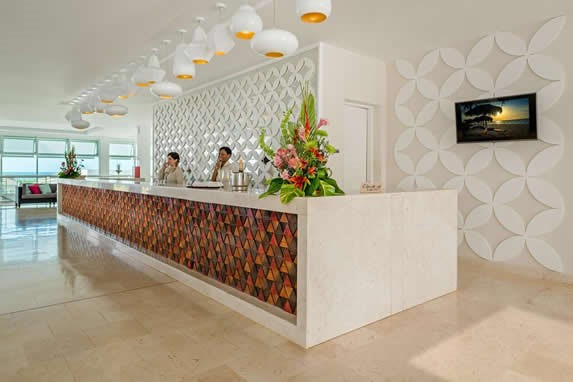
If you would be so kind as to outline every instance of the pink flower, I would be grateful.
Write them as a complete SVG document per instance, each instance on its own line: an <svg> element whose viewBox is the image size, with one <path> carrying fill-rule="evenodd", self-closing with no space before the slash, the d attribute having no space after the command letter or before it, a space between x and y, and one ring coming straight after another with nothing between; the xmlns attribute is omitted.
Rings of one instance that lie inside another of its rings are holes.
<svg viewBox="0 0 573 382"><path fill-rule="evenodd" d="M305 131L301 129L300 131L299 129L299 139L304 142L306 142L307 141Z"/></svg>
<svg viewBox="0 0 573 382"><path fill-rule="evenodd" d="M281 157L280 157L278 153L277 153L274 158L273 161L274 166L277 168L281 168L283 161Z"/></svg>
<svg viewBox="0 0 573 382"><path fill-rule="evenodd" d="M323 118L322 120L321 118L318 124L317 129L319 129L324 126L326 126L330 123L329 122L328 120Z"/></svg>
<svg viewBox="0 0 573 382"><path fill-rule="evenodd" d="M294 158L289 159L288 164L290 168L296 168L300 166L300 161L298 157L294 157Z"/></svg>
<svg viewBox="0 0 573 382"><path fill-rule="evenodd" d="M280 175L283 180L287 180L287 182L290 178L290 176L288 170L284 170L281 174L282 175Z"/></svg>
<svg viewBox="0 0 573 382"><path fill-rule="evenodd" d="M294 145L290 144L288 144L287 147L287 149L292 151L294 149Z"/></svg>

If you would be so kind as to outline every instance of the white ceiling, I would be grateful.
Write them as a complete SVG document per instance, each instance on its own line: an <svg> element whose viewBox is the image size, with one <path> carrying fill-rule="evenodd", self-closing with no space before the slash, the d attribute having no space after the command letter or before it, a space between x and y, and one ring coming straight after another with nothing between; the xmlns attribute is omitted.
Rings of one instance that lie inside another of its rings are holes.
<svg viewBox="0 0 573 382"><path fill-rule="evenodd" d="M192 31L194 16L205 16L208 24L218 19L214 0L100 0L96 2L83 0L56 0L42 1L23 0L19 1L2 1L0 8L0 121L36 121L47 125L62 124L67 107L61 104L143 55L147 54L164 39L176 40L176 30L182 27ZM573 7L571 0L433 0L333 0L333 13L326 24L310 25L299 22L295 14L294 0L277 0L280 26L297 34L301 47L323 41L367 55L384 59L416 55L426 50L477 37L495 30L512 29L533 22L540 22L555 15L572 13ZM209 65L199 68L197 77L190 81L180 81L187 88L197 86L231 74L266 60L257 56L245 42L239 42L229 56L222 58L217 57ZM269 0L251 0L252 4L263 5L259 12L266 26L272 24L272 9ZM230 15L244 0L227 0ZM152 97L139 96L129 103L152 102ZM160 54L166 57L174 48L174 42Z"/></svg>

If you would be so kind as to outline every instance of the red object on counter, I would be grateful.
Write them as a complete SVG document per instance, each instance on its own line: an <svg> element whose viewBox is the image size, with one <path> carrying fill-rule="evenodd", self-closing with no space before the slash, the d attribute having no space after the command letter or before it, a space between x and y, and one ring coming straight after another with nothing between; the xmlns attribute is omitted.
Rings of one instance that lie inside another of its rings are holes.
<svg viewBox="0 0 573 382"><path fill-rule="evenodd" d="M135 166L134 169L134 178L140 178L140 166Z"/></svg>

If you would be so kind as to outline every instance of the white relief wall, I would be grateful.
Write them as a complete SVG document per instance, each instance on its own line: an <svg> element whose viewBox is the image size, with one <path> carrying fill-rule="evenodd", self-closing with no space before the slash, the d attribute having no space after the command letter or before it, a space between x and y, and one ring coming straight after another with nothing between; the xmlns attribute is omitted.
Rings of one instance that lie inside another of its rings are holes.
<svg viewBox="0 0 573 382"><path fill-rule="evenodd" d="M563 158L565 139L561 127L552 117L552 109L558 102L565 88L565 73L563 64L555 57L545 52L559 37L565 25L565 16L548 20L528 38L519 33L501 32L489 34L468 47L436 49L425 55L417 65L405 60L395 61L397 71L401 77L394 99L395 125L390 129L399 129L393 142L393 165L397 166L394 187L404 190L443 188L456 188L460 194L459 213L459 243L478 256L491 261L512 261L521 256L530 256L539 264L549 270L564 272L563 254L557 251L547 236L559 228L565 216L565 203L561 190L545 177ZM537 92L538 124L538 141L456 145L454 102L471 99L527 93Z"/></svg>
<svg viewBox="0 0 573 382"><path fill-rule="evenodd" d="M256 183L270 176L272 169L271 163L263 164L264 155L258 144L261 126L266 129L269 143L274 147L278 147L279 122L285 110L301 99L301 82L310 81L312 87L316 90L318 52L314 49L309 51L255 70L226 81L212 85L170 102L166 102L155 105L153 117L154 173L158 173L159 168L165 161L167 154L173 150L181 155L181 165L185 172L187 179L208 179L217 159L218 149L222 146L229 146L233 151L232 162L237 162L240 157L245 160L246 171L252 173Z"/></svg>

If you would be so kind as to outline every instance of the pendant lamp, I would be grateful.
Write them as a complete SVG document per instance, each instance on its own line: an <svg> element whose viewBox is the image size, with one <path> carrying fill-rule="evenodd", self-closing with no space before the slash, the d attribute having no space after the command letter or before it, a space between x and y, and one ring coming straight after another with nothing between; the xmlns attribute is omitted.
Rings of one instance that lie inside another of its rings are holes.
<svg viewBox="0 0 573 382"><path fill-rule="evenodd" d="M294 34L288 31L276 28L271 29L267 29L255 35L251 42L251 46L254 51L268 58L279 58L293 54L298 48L298 39ZM277 22L277 13L276 0L273 2L274 10L274 21L275 27Z"/></svg>
<svg viewBox="0 0 573 382"><path fill-rule="evenodd" d="M103 88L99 93L99 98L102 103L108 104L112 104L118 96L119 92L117 88L111 86L109 87Z"/></svg>
<svg viewBox="0 0 573 382"><path fill-rule="evenodd" d="M153 84L162 81L165 75L165 71L160 68L159 60L156 54L157 54L158 50L154 49L153 54L149 59L147 66L147 79L148 84Z"/></svg>
<svg viewBox="0 0 573 382"><path fill-rule="evenodd" d="M127 78L125 71L120 74L120 75L116 81L116 85L115 86L118 90L118 99L127 99L132 96L136 95L136 88L134 84L130 81Z"/></svg>
<svg viewBox="0 0 573 382"><path fill-rule="evenodd" d="M91 105L86 101L80 105L80 110L81 114L88 115L93 114L94 112L92 105Z"/></svg>
<svg viewBox="0 0 573 382"><path fill-rule="evenodd" d="M173 74L176 78L184 80L191 79L195 76L196 72L195 64L194 64L186 53L187 45L183 43L177 46L173 63Z"/></svg>
<svg viewBox="0 0 573 382"><path fill-rule="evenodd" d="M325 21L330 16L332 5L330 0L296 0L296 10L297 14L303 22L308 23L320 23Z"/></svg>
<svg viewBox="0 0 573 382"><path fill-rule="evenodd" d="M162 81L152 85L151 89L151 93L162 99L171 99L179 96L182 94L182 90L181 86L175 83L167 81Z"/></svg>
<svg viewBox="0 0 573 382"><path fill-rule="evenodd" d="M196 72L195 64L194 64L186 53L187 45L184 41L184 35L187 31L183 29L177 30L177 32L181 39L181 43L177 45L173 62L172 70L174 78L186 80L191 79L195 76Z"/></svg>
<svg viewBox="0 0 573 382"><path fill-rule="evenodd" d="M107 104L100 102L96 104L95 108L95 112L98 113L105 113L105 110L107 106Z"/></svg>
<svg viewBox="0 0 573 382"><path fill-rule="evenodd" d="M220 23L211 28L208 34L208 43L211 49L216 56L223 56L229 53L229 51L233 49L235 45L235 43L228 25L225 23ZM219 3L221 2L215 4L219 11L221 19L223 18L223 13L226 8L227 7L225 3Z"/></svg>
<svg viewBox="0 0 573 382"><path fill-rule="evenodd" d="M263 29L263 24L262 20L255 10L255 8L247 4L245 4L240 6L236 13L232 17L230 30L239 39L249 40Z"/></svg>
<svg viewBox="0 0 573 382"><path fill-rule="evenodd" d="M141 66L137 68L132 77L132 81L136 86L141 87L148 87L149 85L148 80L148 76L147 71L145 65L141 65Z"/></svg>
<svg viewBox="0 0 573 382"><path fill-rule="evenodd" d="M113 104L108 106L107 105L105 112L106 114L112 117L117 118L121 117L127 114L128 110L126 106L118 104Z"/></svg>
<svg viewBox="0 0 573 382"><path fill-rule="evenodd" d="M208 35L208 43L212 50L216 56L223 56L229 53L229 51L233 49L235 45L235 41L234 41L226 24L216 24L210 31Z"/></svg>
<svg viewBox="0 0 573 382"><path fill-rule="evenodd" d="M213 52L211 50L208 43L208 37L206 33L201 24L205 19L201 17L197 17L196 21L200 24L195 28L192 41L188 46L186 50L187 54L193 63L200 65L207 64L213 56Z"/></svg>
<svg viewBox="0 0 573 382"><path fill-rule="evenodd" d="M66 112L65 119L69 122L71 122L77 120L81 120L81 113L78 107L73 107L67 114Z"/></svg>
<svg viewBox="0 0 573 382"><path fill-rule="evenodd" d="M87 121L80 119L79 120L75 120L71 122L71 126L76 129L81 130L87 129L90 125L91 124Z"/></svg>

